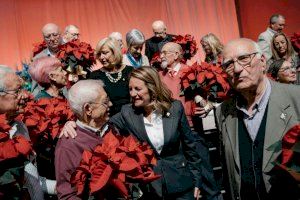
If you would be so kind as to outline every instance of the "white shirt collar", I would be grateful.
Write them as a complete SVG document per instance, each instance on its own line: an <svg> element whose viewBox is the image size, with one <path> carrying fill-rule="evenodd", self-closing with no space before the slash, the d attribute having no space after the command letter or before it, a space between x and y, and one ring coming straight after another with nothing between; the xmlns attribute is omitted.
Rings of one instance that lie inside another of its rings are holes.
<svg viewBox="0 0 300 200"><path fill-rule="evenodd" d="M77 119L76 123L80 128L91 131L95 133L100 133L101 138L102 137L108 129L108 124L105 124L101 129L93 127L90 126L78 120Z"/></svg>

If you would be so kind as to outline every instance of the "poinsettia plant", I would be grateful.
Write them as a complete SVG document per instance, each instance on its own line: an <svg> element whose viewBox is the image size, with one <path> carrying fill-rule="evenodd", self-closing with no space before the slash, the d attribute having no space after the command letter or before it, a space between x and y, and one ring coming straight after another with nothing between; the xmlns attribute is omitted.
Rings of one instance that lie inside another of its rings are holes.
<svg viewBox="0 0 300 200"><path fill-rule="evenodd" d="M112 129L103 137L103 143L95 147L93 151L84 150L80 164L80 165L72 175L71 178L71 183L77 187L77 195L79 196L83 195L87 185L89 194L105 197L106 194L102 191L108 188L114 190L126 199L129 195L128 190L128 183L148 183L161 177L155 174L152 168L156 163L153 151L146 143L139 143L132 135L126 136L122 136L118 134Z"/></svg>
<svg viewBox="0 0 300 200"><path fill-rule="evenodd" d="M87 73L92 65L95 64L95 60L94 51L90 44L84 42L80 42L80 40L73 40L69 42L59 46L59 51L57 55L57 56L61 61L66 71L68 72L69 76L69 81L75 82L79 80L80 79L85 78Z"/></svg>
<svg viewBox="0 0 300 200"><path fill-rule="evenodd" d="M156 52L153 56L150 62L151 66L156 68L160 68L161 64L161 62L160 53L158 52Z"/></svg>
<svg viewBox="0 0 300 200"><path fill-rule="evenodd" d="M199 64L195 62L193 65L188 68L182 70L180 74L181 83L182 89L182 95L184 95L188 98L193 99L196 95L200 95L202 97L207 100L215 101L219 102L225 100L228 96L230 89L229 83L227 79L227 75L220 66L206 63L202 62Z"/></svg>
<svg viewBox="0 0 300 200"><path fill-rule="evenodd" d="M198 49L197 46L196 40L193 38L195 37L189 34L187 34L183 36L181 35L174 36L172 39L172 42L174 42L180 45L181 45L183 52L183 59L180 61L183 63L185 63L192 58L196 54Z"/></svg>
<svg viewBox="0 0 300 200"><path fill-rule="evenodd" d="M33 58L35 56L42 51L47 48L46 42L44 41L42 42L34 43L33 46L33 51L32 49L33 54Z"/></svg>
<svg viewBox="0 0 300 200"><path fill-rule="evenodd" d="M0 117L0 161L19 157L20 156L25 157L29 155L32 151L31 142L28 140L23 136L19 134L14 134L16 135L11 138L10 139L9 131L11 127L8 122L5 114L1 114Z"/></svg>
<svg viewBox="0 0 300 200"><path fill-rule="evenodd" d="M24 112L17 116L17 120L23 121L26 125L30 134L31 139L34 145L38 141L40 137L46 137L44 138L51 137L53 139L58 135L66 122L70 121L75 119L73 112L72 112L66 99L56 98L43 98L37 101L32 101L34 100L29 101L24 109Z"/></svg>
<svg viewBox="0 0 300 200"><path fill-rule="evenodd" d="M295 50L298 54L299 57L300 55L299 56L300 52L300 31L298 32L293 34L293 36L291 36L291 42Z"/></svg>

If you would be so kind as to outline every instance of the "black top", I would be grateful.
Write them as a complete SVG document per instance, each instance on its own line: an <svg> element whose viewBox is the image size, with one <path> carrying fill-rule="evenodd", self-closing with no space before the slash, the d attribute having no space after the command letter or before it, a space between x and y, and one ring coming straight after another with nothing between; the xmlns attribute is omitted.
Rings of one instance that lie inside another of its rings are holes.
<svg viewBox="0 0 300 200"><path fill-rule="evenodd" d="M117 113L120 112L122 106L129 103L130 102L129 87L129 75L133 69L133 67L129 66L125 66L125 67L122 71L122 75L120 79L116 82L115 83L110 81L108 77L106 75L104 71L98 70L95 71L90 74L88 78L93 79L102 80L105 86L104 88L113 105L110 109L110 116L112 116ZM119 73L110 73L111 77L112 77L117 80L118 74Z"/></svg>
<svg viewBox="0 0 300 200"><path fill-rule="evenodd" d="M173 35L167 34L167 35L164 39L160 39L155 37L154 36L146 40L145 45L145 54L148 58L150 63L152 58L156 52L160 52L160 51L164 44L165 44L172 41L172 40L175 35Z"/></svg>

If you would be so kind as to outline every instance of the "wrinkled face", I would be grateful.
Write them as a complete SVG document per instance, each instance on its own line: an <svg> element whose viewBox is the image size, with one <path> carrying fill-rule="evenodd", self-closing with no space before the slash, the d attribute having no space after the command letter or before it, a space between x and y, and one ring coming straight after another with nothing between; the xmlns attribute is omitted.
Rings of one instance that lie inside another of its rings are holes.
<svg viewBox="0 0 300 200"><path fill-rule="evenodd" d="M44 40L46 43L49 49L57 49L61 42L61 36L59 31L58 28L50 26L51 27L49 27L44 30L43 29L43 34Z"/></svg>
<svg viewBox="0 0 300 200"><path fill-rule="evenodd" d="M271 27L274 31L281 32L282 32L283 28L284 30L285 24L285 19L281 17L279 17L276 23L272 24L271 23Z"/></svg>
<svg viewBox="0 0 300 200"><path fill-rule="evenodd" d="M277 36L274 40L274 44L276 51L280 54L278 55L284 56L286 54L287 50L287 42L284 36L282 35Z"/></svg>
<svg viewBox="0 0 300 200"><path fill-rule="evenodd" d="M99 57L99 61L100 61L104 68L108 68L112 67L112 63L114 62L114 55L112 50L106 45L104 45L100 51L98 55Z"/></svg>
<svg viewBox="0 0 300 200"><path fill-rule="evenodd" d="M109 119L109 109L112 105L112 104L108 97L106 93L102 88L99 92L99 95L95 102L91 102L90 105L91 105L91 109L89 114L91 119L95 120L95 124L101 124L106 123Z"/></svg>
<svg viewBox="0 0 300 200"><path fill-rule="evenodd" d="M155 37L158 38L162 38L162 39L166 37L167 36L166 32L166 28L162 26L156 26L158 27L153 27L153 32Z"/></svg>
<svg viewBox="0 0 300 200"><path fill-rule="evenodd" d="M162 63L163 64L161 64L163 68L167 67L171 67L176 61L178 59L179 53L180 52L175 51L172 47L168 45L164 45L161 51L160 56Z"/></svg>
<svg viewBox="0 0 300 200"><path fill-rule="evenodd" d="M286 83L295 83L297 79L296 74L296 69L292 66L291 62L287 61L285 61L280 68L278 72L277 78L279 82Z"/></svg>
<svg viewBox="0 0 300 200"><path fill-rule="evenodd" d="M256 50L252 45L247 42L243 42L239 41L226 46L223 53L224 57L223 63L224 62L223 66L233 87L238 91L245 91L249 90L256 89L263 79L264 77L264 72L266 67L266 63L265 59L262 55L258 54Z"/></svg>
<svg viewBox="0 0 300 200"><path fill-rule="evenodd" d="M51 77L48 77L58 85L63 86L65 86L67 83L67 73L61 66L59 67L58 67L54 70L50 72L49 76Z"/></svg>
<svg viewBox="0 0 300 200"><path fill-rule="evenodd" d="M0 113L6 113L11 116L22 112L25 106L28 99L28 94L21 89L22 87L23 82L21 78L20 78L16 75L12 73L8 74L5 78L5 84L6 86L5 91L1 92L0 99Z"/></svg>
<svg viewBox="0 0 300 200"><path fill-rule="evenodd" d="M141 53L143 48L143 44L139 45L141 44L137 45L134 45L130 46L130 48L128 50L131 55L136 59L139 59L141 57Z"/></svg>
<svg viewBox="0 0 300 200"><path fill-rule="evenodd" d="M201 44L204 51L206 55L208 55L212 54L212 50L210 46L207 42L201 41Z"/></svg>
<svg viewBox="0 0 300 200"><path fill-rule="evenodd" d="M64 37L66 41L67 42L78 39L80 34L79 33L79 29L78 29L74 27L70 27L68 31L66 32Z"/></svg>
<svg viewBox="0 0 300 200"><path fill-rule="evenodd" d="M141 80L133 77L131 77L129 83L129 90L133 105L138 108L144 108L150 104L151 100L149 91L144 81Z"/></svg>

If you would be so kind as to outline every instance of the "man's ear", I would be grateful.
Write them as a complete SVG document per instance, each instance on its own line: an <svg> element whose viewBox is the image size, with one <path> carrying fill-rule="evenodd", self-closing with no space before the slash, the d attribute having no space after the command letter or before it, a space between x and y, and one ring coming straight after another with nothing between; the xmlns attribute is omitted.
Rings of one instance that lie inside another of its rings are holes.
<svg viewBox="0 0 300 200"><path fill-rule="evenodd" d="M92 114L92 109L91 104L87 103L86 104L85 103L83 107L83 111L87 116L91 116Z"/></svg>
<svg viewBox="0 0 300 200"><path fill-rule="evenodd" d="M55 81L56 81L55 78L55 76L53 72L50 72L48 76L50 80Z"/></svg>

